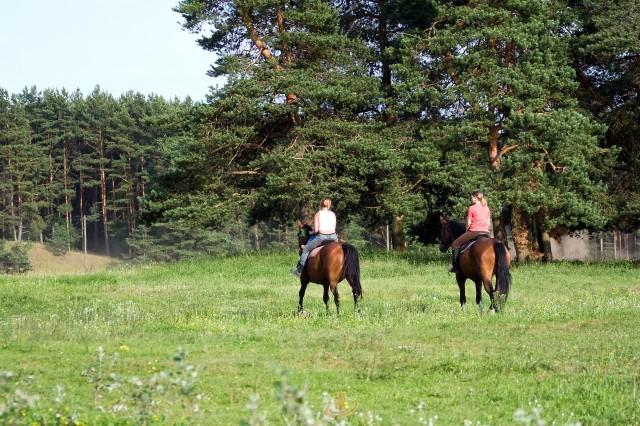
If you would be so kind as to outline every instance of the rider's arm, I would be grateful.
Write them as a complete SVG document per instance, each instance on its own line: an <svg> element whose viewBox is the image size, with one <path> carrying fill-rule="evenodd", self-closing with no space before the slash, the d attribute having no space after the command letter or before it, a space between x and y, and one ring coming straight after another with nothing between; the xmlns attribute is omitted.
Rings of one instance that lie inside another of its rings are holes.
<svg viewBox="0 0 640 426"><path fill-rule="evenodd" d="M469 209L467 213L466 227L466 231L468 231L470 227L471 223L471 214Z"/></svg>

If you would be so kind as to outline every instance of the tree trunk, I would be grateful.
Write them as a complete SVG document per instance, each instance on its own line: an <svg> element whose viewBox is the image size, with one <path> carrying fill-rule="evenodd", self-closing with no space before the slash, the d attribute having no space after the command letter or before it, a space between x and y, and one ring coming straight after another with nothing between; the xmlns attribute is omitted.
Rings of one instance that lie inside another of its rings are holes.
<svg viewBox="0 0 640 426"><path fill-rule="evenodd" d="M10 198L10 204L11 222L11 226L13 233L14 241L17 241L16 220L16 216L14 200L14 191L13 184L11 184L11 191L9 196ZM9 167L11 164L11 162L9 162Z"/></svg>
<svg viewBox="0 0 640 426"><path fill-rule="evenodd" d="M116 192L116 186L115 179L111 178L111 195L112 215L112 219L114 222L118 221L119 217L118 216L118 210Z"/></svg>
<svg viewBox="0 0 640 426"><path fill-rule="evenodd" d="M145 161L144 156L141 156L140 159L140 180L139 178L140 184L140 191L139 193L142 198L144 198L145 194L144 169L145 171L144 166Z"/></svg>
<svg viewBox="0 0 640 426"><path fill-rule="evenodd" d="M132 160L130 153L128 151L127 155L128 161L128 167L125 173L125 181L127 184L126 189L128 201L128 228L129 236L133 236L135 232L136 225L135 220L135 208L136 210L135 201L136 197L135 178L135 172L133 171Z"/></svg>
<svg viewBox="0 0 640 426"><path fill-rule="evenodd" d="M553 259L551 248L550 236L544 225L544 217L542 213L538 213L535 218L536 238L539 246L539 250L542 254L542 259L546 262L551 262Z"/></svg>
<svg viewBox="0 0 640 426"><path fill-rule="evenodd" d="M23 224L23 219L21 215L19 219L18 230L17 241L20 242L22 242Z"/></svg>
<svg viewBox="0 0 640 426"><path fill-rule="evenodd" d="M249 8L241 11L242 20L250 38L264 60L272 66L276 71L280 72L284 70L279 60L275 57L267 44L260 35L254 25L252 12ZM292 106L292 109L289 113L289 121L292 126L300 123L300 118L295 106L298 102L297 94L289 91L286 95L287 104ZM281 9L277 8L276 22L279 32L284 33L286 30L284 16ZM284 61L287 62L289 53L286 47L282 53Z"/></svg>
<svg viewBox="0 0 640 426"><path fill-rule="evenodd" d="M516 252L517 262L524 262L529 259L530 255L529 248L529 241L528 220L526 214L517 208L513 208L511 223L512 225L512 234Z"/></svg>
<svg viewBox="0 0 640 426"><path fill-rule="evenodd" d="M403 227L404 219L404 215L394 215L391 228L391 236L393 248L400 253L404 253L406 246L406 242L404 236L404 231Z"/></svg>
<svg viewBox="0 0 640 426"><path fill-rule="evenodd" d="M550 236L547 230L543 230L541 234L543 247L542 248L543 256L544 254L543 260L546 262L552 262L553 260L553 256L551 248L551 241Z"/></svg>
<svg viewBox="0 0 640 426"><path fill-rule="evenodd" d="M107 196L107 190L104 151L104 137L102 130L99 130L99 174L100 182L101 204L101 210L103 229L105 253L108 257L110 254L110 246L108 228L107 205L108 201Z"/></svg>
<svg viewBox="0 0 640 426"><path fill-rule="evenodd" d="M49 143L49 171L48 186L46 186L47 209L49 217L53 215L54 206L56 201L52 199L51 190L54 180L54 173L53 150L54 148L52 143ZM51 138L50 133L49 136ZM59 212L58 215L59 218Z"/></svg>
<svg viewBox="0 0 640 426"><path fill-rule="evenodd" d="M254 233L255 249L258 251L260 251L260 246L259 233L258 224L256 223L253 228Z"/></svg>
<svg viewBox="0 0 640 426"><path fill-rule="evenodd" d="M18 191L17 195L18 199L18 213L19 217L18 228L18 233L17 240L18 242L22 242L23 227L23 222L22 205L23 201L22 200L22 195L19 185L18 187Z"/></svg>
<svg viewBox="0 0 640 426"><path fill-rule="evenodd" d="M499 124L495 124L491 127L490 131L488 149L488 153L490 164L493 169L499 169L500 165L500 159L498 139L499 139L499 134L501 127Z"/></svg>
<svg viewBox="0 0 640 426"><path fill-rule="evenodd" d="M501 215L492 216L492 223L493 227L494 237L495 238L503 242L509 250L509 243L504 221Z"/></svg>
<svg viewBox="0 0 640 426"><path fill-rule="evenodd" d="M70 201L68 191L69 186L68 171L68 164L67 151L68 149L66 137L66 132L64 136L63 153L63 177L64 191L65 213L65 219L67 235L68 246L68 250L71 250L70 238L71 216L71 212Z"/></svg>
<svg viewBox="0 0 640 426"><path fill-rule="evenodd" d="M80 170L79 175L79 193L78 191L79 199L79 210L81 219L85 215L84 210L84 193L83 195L84 188L84 184L83 186L84 181L83 174L82 170Z"/></svg>
<svg viewBox="0 0 640 426"><path fill-rule="evenodd" d="M94 218L92 222L93 222L93 245L94 249L98 248L99 241L98 234L99 234L98 229L98 225L99 221L98 218ZM92 203L88 205L89 209L93 206L97 206L98 204L98 188L96 185L93 190Z"/></svg>

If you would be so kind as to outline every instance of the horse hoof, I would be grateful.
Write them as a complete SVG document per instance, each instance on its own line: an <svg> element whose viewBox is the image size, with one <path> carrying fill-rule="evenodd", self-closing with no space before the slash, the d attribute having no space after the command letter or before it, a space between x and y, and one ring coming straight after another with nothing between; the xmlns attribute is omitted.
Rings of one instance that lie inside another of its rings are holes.
<svg viewBox="0 0 640 426"><path fill-rule="evenodd" d="M304 311L300 311L297 313L297 317L301 319L304 319L312 317L313 314L310 312Z"/></svg>

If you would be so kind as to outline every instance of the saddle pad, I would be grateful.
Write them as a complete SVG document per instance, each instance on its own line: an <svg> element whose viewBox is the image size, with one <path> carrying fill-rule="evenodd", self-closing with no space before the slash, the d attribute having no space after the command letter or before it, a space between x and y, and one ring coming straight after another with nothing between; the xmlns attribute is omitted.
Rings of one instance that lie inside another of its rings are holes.
<svg viewBox="0 0 640 426"><path fill-rule="evenodd" d="M323 245L320 246L315 248L310 252L309 257L310 258L315 257L319 252L322 249Z"/></svg>
<svg viewBox="0 0 640 426"><path fill-rule="evenodd" d="M327 241L324 241L317 247L312 250L309 255L309 258L315 257L323 247L327 244L332 243L337 241L329 240L325 240Z"/></svg>
<svg viewBox="0 0 640 426"><path fill-rule="evenodd" d="M482 239L489 238L491 238L489 236L481 235L461 246L460 250L460 254L466 251L472 247L475 243Z"/></svg>
<svg viewBox="0 0 640 426"><path fill-rule="evenodd" d="M471 247L477 242L477 240L473 240L463 245L460 249L459 254L461 254L466 251Z"/></svg>

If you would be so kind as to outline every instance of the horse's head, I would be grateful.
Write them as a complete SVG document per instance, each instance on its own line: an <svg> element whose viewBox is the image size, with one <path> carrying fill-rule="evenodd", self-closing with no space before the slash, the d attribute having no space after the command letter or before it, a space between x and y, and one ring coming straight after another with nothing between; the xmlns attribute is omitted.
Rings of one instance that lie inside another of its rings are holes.
<svg viewBox="0 0 640 426"><path fill-rule="evenodd" d="M298 242L299 254L303 253L302 252L302 246L306 245L312 231L312 227L310 225L300 222L298 224L298 235L297 233Z"/></svg>
<svg viewBox="0 0 640 426"><path fill-rule="evenodd" d="M449 248L451 244L456 238L464 233L465 229L464 225L452 220L448 220L444 215L440 215L440 227L441 225L440 240L441 242L439 248L441 252L445 252Z"/></svg>
<svg viewBox="0 0 640 426"><path fill-rule="evenodd" d="M449 224L449 222L444 215L440 215L439 222L440 220L440 238L441 244L440 242L439 248L441 252L445 252L453 241Z"/></svg>

